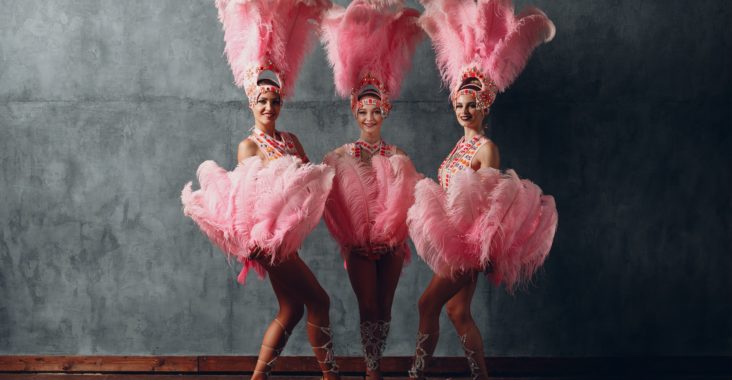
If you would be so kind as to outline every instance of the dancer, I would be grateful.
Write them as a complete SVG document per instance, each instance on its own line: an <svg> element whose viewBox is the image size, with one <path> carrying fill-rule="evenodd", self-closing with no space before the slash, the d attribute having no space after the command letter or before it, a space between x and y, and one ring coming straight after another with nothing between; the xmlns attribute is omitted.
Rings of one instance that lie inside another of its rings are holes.
<svg viewBox="0 0 732 380"><path fill-rule="evenodd" d="M419 300L419 323L415 355L410 377L423 378L428 359L432 356L438 340L440 313L444 305L462 343L473 379L487 379L487 372L481 335L471 315L470 306L476 288L478 273L482 271L496 284L504 284L509 290L529 279L544 260L551 246L557 223L557 215L553 197L543 195L537 186L526 180L520 180L512 170L500 173L498 147L484 135L483 124L498 91L504 91L519 74L533 49L541 43L552 39L555 31L552 22L539 9L529 8L516 17L511 0L450 1L446 0L424 0L425 11L419 21L432 40L442 78L451 90L451 100L457 121L464 131L464 135L439 167L439 185L428 179L421 180L415 188L415 205L409 210L408 219L410 234L420 255L436 274Z"/></svg>
<svg viewBox="0 0 732 380"><path fill-rule="evenodd" d="M390 327L392 303L403 264L410 256L407 240L406 214L413 201L413 192L417 179L417 174L410 160L402 150L385 142L381 136L382 124L392 107L390 99L398 95L403 76L410 67L415 48L424 35L417 22L419 15L417 10L404 7L401 1L383 1L379 2L356 0L346 8L334 7L323 20L323 37L329 58L334 70L336 90L343 97L350 97L352 112L360 130L359 140L341 146L327 155L324 162L336 170L332 191L326 204L325 219L327 227L339 244L351 284L359 304L360 332L368 379L381 379L380 362Z"/></svg>
<svg viewBox="0 0 732 380"><path fill-rule="evenodd" d="M237 1L217 0L216 4L224 30L225 50L237 84L245 89L255 124L250 135L239 144L237 157L239 164L233 171L227 172L210 161L203 163L197 172L202 189L192 192L190 182L182 193L185 214L191 217L216 245L228 255L244 264L239 281L244 282L249 269L254 268L261 276L268 275L279 304L279 311L265 332L252 379L267 379L292 330L302 317L307 307L307 333L325 379L338 379L339 375L333 352L332 335L329 325L329 298L311 271L297 255L297 251L305 237L317 224L322 214L326 198L332 184L333 170L325 165L311 165L296 135L275 129L283 99L292 93L298 70L311 44L313 30L331 4L326 0L301 0Z"/></svg>

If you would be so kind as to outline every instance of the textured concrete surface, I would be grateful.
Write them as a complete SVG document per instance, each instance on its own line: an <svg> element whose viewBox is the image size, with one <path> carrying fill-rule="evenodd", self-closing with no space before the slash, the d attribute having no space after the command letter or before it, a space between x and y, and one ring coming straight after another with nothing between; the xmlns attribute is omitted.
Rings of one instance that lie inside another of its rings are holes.
<svg viewBox="0 0 732 380"><path fill-rule="evenodd" d="M235 88L223 55L222 33L211 1L0 0L0 317L0 354L256 354L263 329L277 308L269 285L252 278L245 288L235 283L236 271L182 213L178 196L184 183L194 178L198 163L210 158L231 168L236 145L252 122L241 92ZM551 16L559 29L555 41L538 49L523 76L496 102L490 119L491 135L501 149L503 167L512 167L557 198L561 222L552 253L534 285L512 297L482 281L472 304L490 355L562 356L668 354L693 355L732 355L732 275L732 204L730 106L732 100L730 6L726 0L533 1ZM411 154L419 170L431 177L460 134L438 80L430 45L421 45L399 101L385 125L385 138ZM346 102L336 98L322 48L318 47L306 62L293 100L288 101L277 125L298 134L311 158L318 161L327 151L358 136ZM306 242L301 253L331 295L337 354L358 355L356 304L334 244L322 223ZM416 301L430 278L429 269L417 259L405 271L397 292L393 326L387 355L411 355L416 325ZM438 355L460 355L460 349L450 324L443 320ZM301 325L284 354L311 354Z"/></svg>

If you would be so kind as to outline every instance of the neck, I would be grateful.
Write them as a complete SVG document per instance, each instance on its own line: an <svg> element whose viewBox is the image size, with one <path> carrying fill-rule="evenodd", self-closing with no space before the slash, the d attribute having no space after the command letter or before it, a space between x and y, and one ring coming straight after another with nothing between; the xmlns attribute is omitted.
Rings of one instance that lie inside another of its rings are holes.
<svg viewBox="0 0 732 380"><path fill-rule="evenodd" d="M483 135L483 131L479 127L475 128L468 127L464 127L464 135L466 140L467 140L471 139L477 135Z"/></svg>
<svg viewBox="0 0 732 380"><path fill-rule="evenodd" d="M275 125L274 123L265 125L260 123L255 123L255 128L264 133L270 136L274 136L275 132Z"/></svg>
<svg viewBox="0 0 732 380"><path fill-rule="evenodd" d="M381 139L381 138L380 134L372 133L366 133L362 131L359 139L366 142L370 144L374 144L378 143Z"/></svg>

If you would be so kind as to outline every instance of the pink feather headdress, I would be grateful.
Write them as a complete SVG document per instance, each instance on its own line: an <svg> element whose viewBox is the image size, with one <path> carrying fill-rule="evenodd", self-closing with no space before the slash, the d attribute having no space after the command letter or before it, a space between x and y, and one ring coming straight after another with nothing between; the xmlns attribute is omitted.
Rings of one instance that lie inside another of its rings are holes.
<svg viewBox="0 0 732 380"><path fill-rule="evenodd" d="M336 91L342 97L351 97L351 107L354 112L365 104L374 104L381 108L385 117L391 109L391 98L398 96L403 78L410 67L414 51L424 35L418 24L419 11L404 6L404 2L399 0L355 0L346 9L335 5L324 17L322 23L322 36L330 63L333 67ZM381 99L365 98L359 101L358 97L371 92Z"/></svg>
<svg viewBox="0 0 732 380"><path fill-rule="evenodd" d="M250 106L254 105L262 92L272 91L278 93L283 98L290 96L293 92L298 72L306 54L312 47L312 32L316 30L324 12L332 6L330 0L216 0L215 4L218 10L219 19L223 25L225 44L225 51L235 79L235 84L244 89L248 97ZM258 80L267 79L277 85L266 84L258 85Z"/></svg>
<svg viewBox="0 0 732 380"><path fill-rule="evenodd" d="M453 102L461 93L475 95L480 109L487 109L492 104L498 91L503 92L516 78L524 68L531 53L541 42L549 42L555 36L555 26L541 10L530 6L515 16L512 0L420 0L425 10L419 22L430 37L436 52L436 60L444 82L450 90ZM477 80L480 84L469 83L471 78Z"/></svg>

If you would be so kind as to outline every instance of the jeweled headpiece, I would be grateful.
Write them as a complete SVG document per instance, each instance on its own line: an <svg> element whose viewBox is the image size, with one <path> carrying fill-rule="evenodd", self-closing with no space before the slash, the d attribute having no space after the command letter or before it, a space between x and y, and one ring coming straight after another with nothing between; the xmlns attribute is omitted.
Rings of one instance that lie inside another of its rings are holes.
<svg viewBox="0 0 732 380"><path fill-rule="evenodd" d="M512 0L420 0L425 10L419 22L432 40L438 66L444 83L450 89L452 102L461 94L475 95L479 108L486 109L493 103L498 92L504 92L524 68L531 53L540 43L550 41L555 36L555 26L541 10L533 7L527 7L518 15L514 14ZM480 86L471 85L473 81L477 81Z"/></svg>
<svg viewBox="0 0 732 380"><path fill-rule="evenodd" d="M250 106L254 105L261 93L269 91L278 93L283 99L292 95L297 75L304 58L313 45L313 33L317 28L323 14L331 5L330 0L216 0L219 19L223 25L226 54L237 86L245 90Z"/></svg>
<svg viewBox="0 0 732 380"><path fill-rule="evenodd" d="M405 7L402 0L355 0L346 8L335 6L324 16L322 23L322 38L327 51L328 58L334 70L335 87L338 94L343 97L350 97L353 112L367 104L373 104L381 108L383 116L387 116L392 107L391 99L399 94L400 87L405 74L411 66L411 60L417 45L424 36L417 22L420 13L414 9Z"/></svg>

